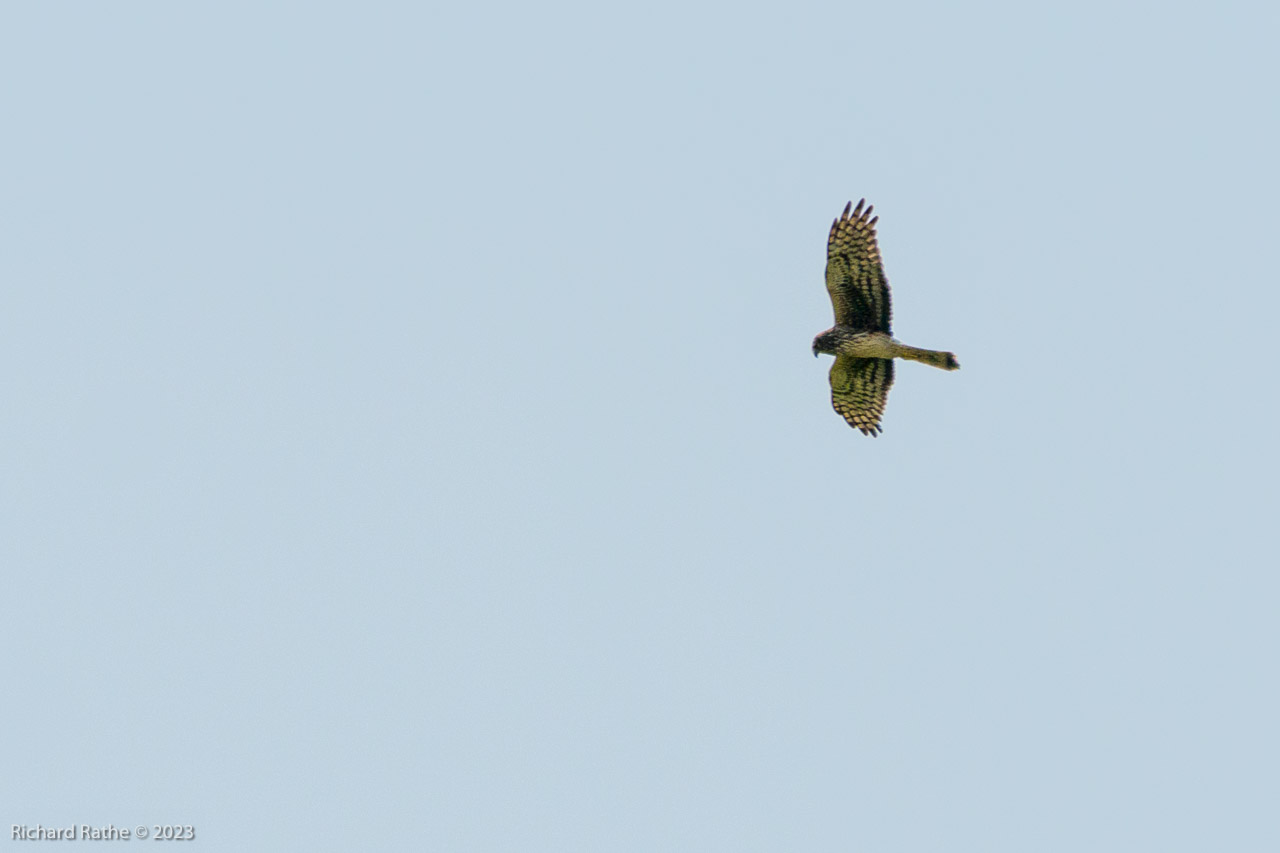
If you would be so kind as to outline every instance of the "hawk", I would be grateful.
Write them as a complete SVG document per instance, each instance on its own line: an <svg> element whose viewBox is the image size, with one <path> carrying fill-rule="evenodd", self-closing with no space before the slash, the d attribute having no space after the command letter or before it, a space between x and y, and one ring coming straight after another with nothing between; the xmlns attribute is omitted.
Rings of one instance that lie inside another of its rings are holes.
<svg viewBox="0 0 1280 853"><path fill-rule="evenodd" d="M849 424L866 435L877 436L881 430L880 422L894 377L893 358L917 361L948 371L960 368L953 353L921 349L905 345L892 338L890 292L877 245L875 228L879 217L871 217L872 210L862 199L855 209L850 201L839 218L834 221L829 234L826 285L833 306L835 325L817 336L812 343L813 354L826 353L836 357L829 375L833 407Z"/></svg>

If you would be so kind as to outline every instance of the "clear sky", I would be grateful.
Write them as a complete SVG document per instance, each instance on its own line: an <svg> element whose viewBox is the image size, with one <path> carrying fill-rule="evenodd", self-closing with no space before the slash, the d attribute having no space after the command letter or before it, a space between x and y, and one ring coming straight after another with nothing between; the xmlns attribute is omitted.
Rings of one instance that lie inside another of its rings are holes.
<svg viewBox="0 0 1280 853"><path fill-rule="evenodd" d="M1275 4L1086 3L509 4L159 3L11 5L1 13L0 560L3 575L0 826L194 824L202 850L661 851L1273 851L1280 848L1277 495L1278 24ZM848 200L874 202L900 339L957 353L959 373L901 363L879 439L861 437L830 410L827 368L809 344L832 320L822 278L827 228Z"/></svg>

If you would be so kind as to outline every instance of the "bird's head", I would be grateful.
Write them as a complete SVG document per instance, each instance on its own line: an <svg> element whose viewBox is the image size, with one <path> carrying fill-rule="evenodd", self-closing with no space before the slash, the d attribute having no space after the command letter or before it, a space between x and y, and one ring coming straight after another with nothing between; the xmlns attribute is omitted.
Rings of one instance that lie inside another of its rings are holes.
<svg viewBox="0 0 1280 853"><path fill-rule="evenodd" d="M816 358L819 353L836 354L836 339L834 334L834 330L827 330L814 338L812 345L812 352Z"/></svg>

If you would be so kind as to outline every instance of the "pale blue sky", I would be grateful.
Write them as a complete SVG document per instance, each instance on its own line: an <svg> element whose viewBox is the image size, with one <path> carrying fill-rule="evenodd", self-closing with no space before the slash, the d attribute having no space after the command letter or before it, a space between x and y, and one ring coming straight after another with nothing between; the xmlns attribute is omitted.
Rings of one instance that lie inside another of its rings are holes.
<svg viewBox="0 0 1280 853"><path fill-rule="evenodd" d="M193 823L203 850L659 851L1272 851L1280 848L1276 375L1279 13L1264 4L927 3L428 5L425 3L26 4L0 13L4 180L0 190L0 480L4 701L0 705L0 825ZM822 277L826 230L848 199L874 202L902 340L957 352L958 374L902 364L878 440L857 435L829 409L825 359L810 356L810 338L831 323Z"/></svg>

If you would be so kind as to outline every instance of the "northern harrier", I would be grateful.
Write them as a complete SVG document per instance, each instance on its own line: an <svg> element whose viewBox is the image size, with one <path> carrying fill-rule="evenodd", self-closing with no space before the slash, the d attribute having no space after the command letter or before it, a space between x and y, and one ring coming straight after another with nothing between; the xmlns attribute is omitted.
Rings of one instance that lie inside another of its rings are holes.
<svg viewBox="0 0 1280 853"><path fill-rule="evenodd" d="M826 284L833 306L836 325L815 337L812 347L815 357L821 352L837 356L829 374L834 409L851 425L867 435L876 436L894 374L893 358L917 361L949 371L960 367L953 353L914 348L892 338L890 292L877 247L875 227L879 217L870 218L872 205L863 210L864 198L851 213L852 203L847 204L840 218L834 221L829 235Z"/></svg>

